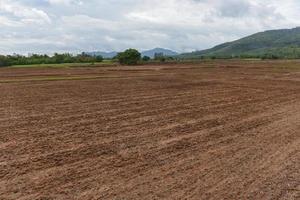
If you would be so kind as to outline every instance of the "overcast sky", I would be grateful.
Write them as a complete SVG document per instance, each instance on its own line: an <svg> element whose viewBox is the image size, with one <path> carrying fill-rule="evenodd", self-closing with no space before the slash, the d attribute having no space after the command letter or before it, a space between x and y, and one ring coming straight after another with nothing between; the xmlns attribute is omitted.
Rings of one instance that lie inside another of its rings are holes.
<svg viewBox="0 0 300 200"><path fill-rule="evenodd" d="M31 52L38 53L67 52L75 52L99 50L106 51L114 50L119 51L131 47L143 50L158 47L168 48L181 52L205 49L220 43L230 41L256 32L270 29L289 28L300 26L300 0L294 0L175 0L0 0L0 54L22 53L23 54Z"/></svg>

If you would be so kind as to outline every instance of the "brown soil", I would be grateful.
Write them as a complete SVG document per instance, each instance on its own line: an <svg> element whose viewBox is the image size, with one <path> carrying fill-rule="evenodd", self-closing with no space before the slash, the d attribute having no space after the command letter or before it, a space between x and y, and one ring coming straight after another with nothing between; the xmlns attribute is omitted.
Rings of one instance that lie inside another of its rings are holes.
<svg viewBox="0 0 300 200"><path fill-rule="evenodd" d="M215 61L217 62L156 66L95 68L55 69L0 69L0 199L159 199L229 199L287 199L300 199L300 63L296 61L259 62L255 61Z"/></svg>

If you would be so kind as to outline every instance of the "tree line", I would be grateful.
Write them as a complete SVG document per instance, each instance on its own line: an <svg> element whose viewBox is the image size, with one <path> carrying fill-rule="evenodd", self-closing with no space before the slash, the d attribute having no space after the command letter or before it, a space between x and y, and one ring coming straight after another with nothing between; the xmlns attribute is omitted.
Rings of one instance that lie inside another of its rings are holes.
<svg viewBox="0 0 300 200"><path fill-rule="evenodd" d="M5 56L0 54L0 67L4 66L21 65L47 64L52 64L73 63L90 63L101 62L103 61L103 57L99 55L96 56L90 55L86 53L82 53L77 55L74 55L67 53L60 54L56 53L53 56L36 54L33 54L29 56L17 55L9 55ZM115 57L111 59L117 61L122 65L135 65L141 62L147 62L151 60L151 58L147 56L142 56L138 50L134 49L128 49L123 52L117 53L119 54ZM154 59L163 62L169 58L160 53L156 53Z"/></svg>
<svg viewBox="0 0 300 200"><path fill-rule="evenodd" d="M176 57L165 56L163 53L155 53L153 60L147 56L142 56L138 50L134 49L128 49L123 52L118 53L118 55L111 59L123 65L134 65L152 60L162 62L176 60L180 60L193 59L197 60L210 59L248 59L252 58L265 59L300 59L300 48L290 48L284 48L270 49L266 51L253 53L249 54L233 55L206 55L196 56L198 55L191 56L187 56L183 55ZM56 53L52 56L35 54L29 56L15 55L0 55L0 67L4 66L19 65L46 64L78 63L90 63L101 62L103 61L103 57L99 55L96 56L83 53L77 55L73 55L69 53L65 53L61 54Z"/></svg>
<svg viewBox="0 0 300 200"><path fill-rule="evenodd" d="M67 53L61 54L55 53L53 56L45 55L34 54L29 56L17 55L11 55L3 56L5 55L0 55L0 67L2 66L21 65L42 64L53 64L72 63L89 63L102 62L104 57L100 56L92 56L85 53L77 54L79 55L74 55Z"/></svg>

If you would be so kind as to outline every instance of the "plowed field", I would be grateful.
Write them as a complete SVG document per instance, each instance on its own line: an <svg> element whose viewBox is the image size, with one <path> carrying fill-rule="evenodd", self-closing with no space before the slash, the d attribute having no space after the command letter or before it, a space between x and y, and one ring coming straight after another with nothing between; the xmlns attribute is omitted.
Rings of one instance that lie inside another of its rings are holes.
<svg viewBox="0 0 300 200"><path fill-rule="evenodd" d="M151 66L91 68L41 69L34 68L26 69L0 68L0 199L134 199L229 199L263 199L300 199L300 61L294 61L216 61L204 63Z"/></svg>

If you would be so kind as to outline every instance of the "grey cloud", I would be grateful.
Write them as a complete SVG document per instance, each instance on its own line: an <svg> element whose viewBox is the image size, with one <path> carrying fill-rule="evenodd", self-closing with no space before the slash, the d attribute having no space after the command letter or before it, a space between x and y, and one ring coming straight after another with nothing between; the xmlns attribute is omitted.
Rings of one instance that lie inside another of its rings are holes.
<svg viewBox="0 0 300 200"><path fill-rule="evenodd" d="M298 19L300 15L297 11L300 5L297 0L286 0L280 3L276 0L189 0L108 0L104 1L94 0L85 1L79 0L0 0L0 53L5 54L14 52L19 53L35 52L42 53L63 52L67 51L76 52L87 50L122 50L129 47L133 47L141 49L146 49L160 46L180 51L187 51L207 48L222 42L230 41L249 34L267 29L286 28L300 25ZM18 8L15 12L13 8Z"/></svg>
<svg viewBox="0 0 300 200"><path fill-rule="evenodd" d="M219 10L222 17L240 17L249 15L251 10L252 5L247 1L245 0L227 0L222 2L225 2L220 4Z"/></svg>

